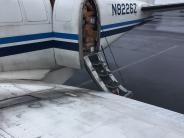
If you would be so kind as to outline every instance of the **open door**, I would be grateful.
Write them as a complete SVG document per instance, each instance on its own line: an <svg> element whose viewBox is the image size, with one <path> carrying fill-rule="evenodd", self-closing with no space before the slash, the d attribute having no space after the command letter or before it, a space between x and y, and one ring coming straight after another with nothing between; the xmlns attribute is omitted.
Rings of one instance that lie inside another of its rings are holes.
<svg viewBox="0 0 184 138"><path fill-rule="evenodd" d="M84 3L82 10L82 30L81 34L82 38L82 50L83 56L89 55L89 54L93 53L98 52L100 43L100 25L99 14L97 6L94 0L86 0Z"/></svg>

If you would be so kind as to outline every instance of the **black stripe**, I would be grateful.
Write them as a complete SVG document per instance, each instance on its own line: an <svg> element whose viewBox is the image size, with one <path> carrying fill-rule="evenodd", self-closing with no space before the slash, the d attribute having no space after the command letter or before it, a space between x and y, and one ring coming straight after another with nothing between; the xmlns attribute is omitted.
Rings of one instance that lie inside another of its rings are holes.
<svg viewBox="0 0 184 138"><path fill-rule="evenodd" d="M61 41L47 41L45 42L41 42L28 44L12 46L10 47L6 47L0 48L0 57L8 56L13 55L24 53L35 51L47 49L52 48L57 48L62 49L75 51L79 51L79 47L78 43L65 42Z"/></svg>
<svg viewBox="0 0 184 138"><path fill-rule="evenodd" d="M152 21L152 19L147 19L149 20L146 20L136 25L132 26L124 27L120 28L107 31L105 31L101 32L101 38L102 38L114 35L126 32L136 27L144 24L148 22Z"/></svg>
<svg viewBox="0 0 184 138"><path fill-rule="evenodd" d="M60 41L52 41L52 44L54 48L65 49L66 50L79 51L79 44L77 43L66 42Z"/></svg>
<svg viewBox="0 0 184 138"><path fill-rule="evenodd" d="M79 51L79 44L77 43L68 42L64 41L58 41L52 40L50 41L40 42L28 44L19 45L8 47L6 47L0 48L0 57L8 56L13 55L24 53L35 51L47 49L51 48L55 48L68 50L75 51ZM148 21L145 21L140 24L134 26L124 27L107 31L101 32L101 38L107 37L110 36L117 34L118 34L129 31L130 30L139 25L141 25L151 20L146 20Z"/></svg>
<svg viewBox="0 0 184 138"><path fill-rule="evenodd" d="M130 27L125 27L111 30L107 31L101 32L101 38L107 37L110 36L117 34L118 34L129 31L130 30L134 27L132 26L128 26Z"/></svg>

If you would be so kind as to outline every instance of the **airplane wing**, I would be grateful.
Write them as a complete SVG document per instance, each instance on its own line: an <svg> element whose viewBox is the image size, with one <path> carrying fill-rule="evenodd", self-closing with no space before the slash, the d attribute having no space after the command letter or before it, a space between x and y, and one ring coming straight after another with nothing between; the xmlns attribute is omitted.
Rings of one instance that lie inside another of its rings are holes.
<svg viewBox="0 0 184 138"><path fill-rule="evenodd" d="M8 82L4 81L0 83L0 138L103 138L101 137L110 138L183 138L184 134L184 115L167 110L130 99L122 97L106 92L97 92L85 89L72 87L68 86L49 84L38 82L29 82L15 81Z"/></svg>
<svg viewBox="0 0 184 138"><path fill-rule="evenodd" d="M170 4L162 5L164 4L159 5L147 6L143 6L142 9L143 12L155 12L164 11L177 10L184 9L184 3L178 3L174 4Z"/></svg>

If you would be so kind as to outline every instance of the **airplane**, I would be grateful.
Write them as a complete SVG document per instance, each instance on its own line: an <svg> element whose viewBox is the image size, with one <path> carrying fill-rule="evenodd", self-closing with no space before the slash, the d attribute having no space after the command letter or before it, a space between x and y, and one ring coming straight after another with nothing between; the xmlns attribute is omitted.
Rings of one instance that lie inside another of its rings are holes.
<svg viewBox="0 0 184 138"><path fill-rule="evenodd" d="M160 5L154 4L154 0L0 0L0 101L0 138L93 138L91 137L99 138L103 137L110 138L114 137L119 138L131 138L156 137L161 138L165 137L170 138L183 138L184 134L184 115L127 98L132 95L131 91L127 90L124 86L120 85L109 69L104 56L103 50L108 47L125 33L152 20L154 12L160 12L174 10L184 9L184 3L164 4ZM102 91L100 92L79 88L51 83L42 82L42 79L52 70L63 68L64 67L78 69L86 68L93 79Z"/></svg>

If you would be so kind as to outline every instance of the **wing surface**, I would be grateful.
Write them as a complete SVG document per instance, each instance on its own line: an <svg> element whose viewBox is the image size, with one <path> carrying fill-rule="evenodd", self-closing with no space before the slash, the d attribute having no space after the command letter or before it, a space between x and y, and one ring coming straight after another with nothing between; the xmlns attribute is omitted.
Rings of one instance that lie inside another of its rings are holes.
<svg viewBox="0 0 184 138"><path fill-rule="evenodd" d="M165 137L170 138L183 138L184 134L184 115L167 110L130 99L122 97L105 92L100 92L67 86L34 82L24 82L21 81L17 82L0 82L0 138L103 138L101 137L110 138L161 138Z"/></svg>

